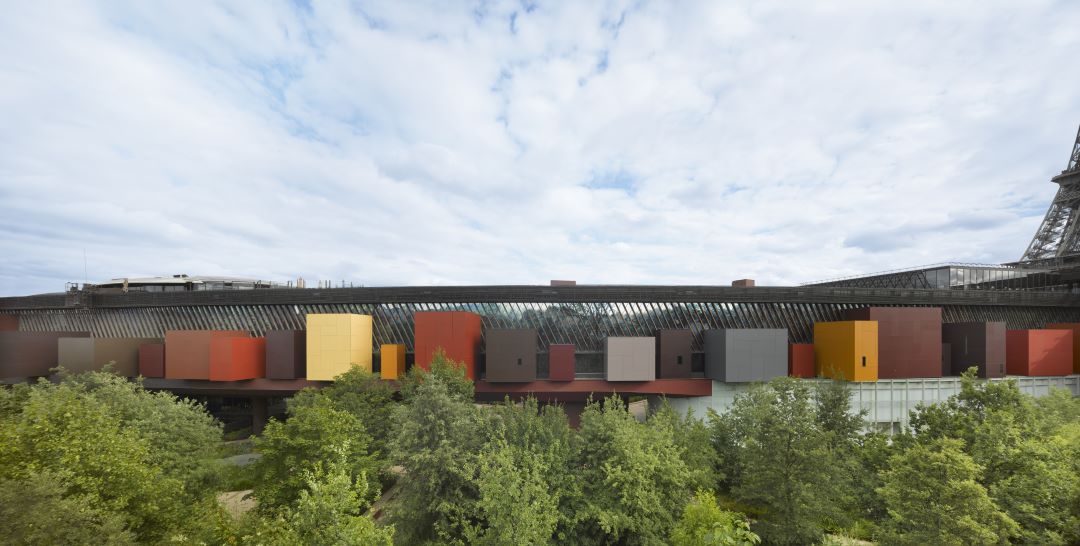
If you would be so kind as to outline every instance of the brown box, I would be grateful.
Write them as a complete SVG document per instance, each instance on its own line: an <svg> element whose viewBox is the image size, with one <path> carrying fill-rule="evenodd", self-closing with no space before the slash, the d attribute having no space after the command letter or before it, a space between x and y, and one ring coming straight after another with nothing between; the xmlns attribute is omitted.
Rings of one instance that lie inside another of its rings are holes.
<svg viewBox="0 0 1080 546"><path fill-rule="evenodd" d="M120 376L131 377L138 375L139 357L139 349L141 345L151 343L160 343L161 339L151 338L59 338L58 343L58 363L70 372L101 371L106 364L112 363L112 371Z"/></svg>
<svg viewBox="0 0 1080 546"><path fill-rule="evenodd" d="M306 333L302 330L273 330L266 333L266 378L271 379L302 379L306 377Z"/></svg>
<svg viewBox="0 0 1080 546"><path fill-rule="evenodd" d="M150 378L163 378L165 370L165 345L161 343L150 343L139 346L139 375Z"/></svg>
<svg viewBox="0 0 1080 546"><path fill-rule="evenodd" d="M166 359L165 377L169 379L193 379L210 380L210 346L213 339L223 337L251 337L248 331L204 330L170 330L166 332L165 343Z"/></svg>
<svg viewBox="0 0 1080 546"><path fill-rule="evenodd" d="M18 317L15 315L0 315L0 331L18 331L19 323Z"/></svg>
<svg viewBox="0 0 1080 546"><path fill-rule="evenodd" d="M0 377L7 378L39 377L49 375L49 369L56 367L59 363L58 352L58 342L60 338L90 337L89 332L44 332L4 331L0 334Z"/></svg>
<svg viewBox="0 0 1080 546"><path fill-rule="evenodd" d="M878 321L878 379L928 378L941 377L942 368L941 361L942 327L941 309L936 307L869 307L847 311L846 320Z"/></svg>
<svg viewBox="0 0 1080 546"><path fill-rule="evenodd" d="M537 364L536 358L537 350L537 329L488 329L485 336L486 354L486 371L485 380L489 382L528 382L536 380Z"/></svg>
<svg viewBox="0 0 1080 546"><path fill-rule="evenodd" d="M693 333L687 329L664 329L657 331L656 362L656 375L657 379L682 378L689 378L691 374L692 357L691 348Z"/></svg>
<svg viewBox="0 0 1080 546"><path fill-rule="evenodd" d="M572 344L551 344L549 347L549 381L573 381L575 378L575 346Z"/></svg>
<svg viewBox="0 0 1080 546"><path fill-rule="evenodd" d="M971 367L977 367L979 377L986 378L1004 377L1006 373L1006 326L1004 322L967 322L963 323L947 323L942 325L943 341L949 345L949 375L958 376Z"/></svg>

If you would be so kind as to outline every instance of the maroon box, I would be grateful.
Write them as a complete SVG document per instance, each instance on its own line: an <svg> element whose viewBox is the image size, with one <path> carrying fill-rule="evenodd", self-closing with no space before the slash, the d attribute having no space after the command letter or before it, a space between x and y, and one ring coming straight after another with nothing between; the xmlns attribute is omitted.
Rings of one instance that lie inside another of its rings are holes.
<svg viewBox="0 0 1080 546"><path fill-rule="evenodd" d="M58 343L60 338L90 338L89 332L44 332L2 331L0 335L0 377L9 378L37 377L49 375L49 370L59 365Z"/></svg>
<svg viewBox="0 0 1080 546"><path fill-rule="evenodd" d="M160 343L140 344L138 358L138 367L139 375L150 378L163 378L165 374L165 345Z"/></svg>
<svg viewBox="0 0 1080 546"><path fill-rule="evenodd" d="M878 379L928 378L942 377L942 318L941 307L869 307L847 311L845 320L869 320L878 322Z"/></svg>
<svg viewBox="0 0 1080 546"><path fill-rule="evenodd" d="M656 375L657 379L682 378L689 378L691 371L691 345L694 333L687 329L663 329L656 332Z"/></svg>
<svg viewBox="0 0 1080 546"><path fill-rule="evenodd" d="M17 315L0 315L0 331L18 331L19 322Z"/></svg>
<svg viewBox="0 0 1080 546"><path fill-rule="evenodd" d="M572 344L553 344L549 346L549 381L573 381L575 377L575 346Z"/></svg>
<svg viewBox="0 0 1080 546"><path fill-rule="evenodd" d="M788 375L792 377L805 378L815 378L814 353L813 344L789 344L788 359Z"/></svg>
<svg viewBox="0 0 1080 546"><path fill-rule="evenodd" d="M306 377L306 332L301 330L273 330L266 332L266 378L271 379L302 379Z"/></svg>

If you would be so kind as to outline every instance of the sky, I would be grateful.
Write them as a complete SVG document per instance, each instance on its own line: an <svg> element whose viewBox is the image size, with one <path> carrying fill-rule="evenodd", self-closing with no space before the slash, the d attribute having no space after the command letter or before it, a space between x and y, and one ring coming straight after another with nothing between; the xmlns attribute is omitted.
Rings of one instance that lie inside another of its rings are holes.
<svg viewBox="0 0 1080 546"><path fill-rule="evenodd" d="M993 263L1015 260L1023 253L1057 189L1049 179L1064 168L1080 121L1080 3L1065 1L822 1L808 2L197 2L15 2L0 16L0 296L62 291L65 283L184 273L368 285L546 284L550 279L573 279L584 284L725 284L748 276L762 285L789 285L847 275L949 261Z"/></svg>

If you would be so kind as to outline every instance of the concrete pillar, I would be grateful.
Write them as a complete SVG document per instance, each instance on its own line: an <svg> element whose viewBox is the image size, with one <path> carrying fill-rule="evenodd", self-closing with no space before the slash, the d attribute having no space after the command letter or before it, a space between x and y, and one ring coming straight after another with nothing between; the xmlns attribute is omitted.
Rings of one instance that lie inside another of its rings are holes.
<svg viewBox="0 0 1080 546"><path fill-rule="evenodd" d="M266 424L267 420L267 397L251 397L252 421L252 435L261 435Z"/></svg>

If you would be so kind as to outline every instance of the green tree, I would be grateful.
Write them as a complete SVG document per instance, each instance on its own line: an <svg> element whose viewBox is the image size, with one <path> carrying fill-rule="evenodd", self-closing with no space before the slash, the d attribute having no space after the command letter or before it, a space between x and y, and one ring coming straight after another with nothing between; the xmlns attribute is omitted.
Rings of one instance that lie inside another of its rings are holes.
<svg viewBox="0 0 1080 546"><path fill-rule="evenodd" d="M557 544L571 541L583 499L580 485L575 475L575 466L580 446L578 435L570 428L564 411L557 405L540 406L535 398L529 397L519 403L509 401L486 408L488 414L485 421L488 445L483 449L477 479L480 495L480 511L488 537L529 536L528 541L539 543L553 540ZM502 503L506 499L526 495L517 491L540 485L543 494L532 503ZM516 485L500 488L499 483ZM543 526L533 526L534 522L543 522Z"/></svg>
<svg viewBox="0 0 1080 546"><path fill-rule="evenodd" d="M581 417L582 450L577 477L583 488L585 502L576 534L579 542L634 544L665 544L675 523L675 519L689 499L687 486L692 475L681 457L670 427L648 426L637 421L616 395L601 402L590 402Z"/></svg>
<svg viewBox="0 0 1080 546"><path fill-rule="evenodd" d="M256 476L255 495L259 502L259 508L265 512L273 512L296 502L307 483L305 471L310 472L335 453L341 452L345 455L342 464L355 481L362 475L376 475L379 469L368 449L370 438L364 426L354 414L340 409L329 398L317 398L311 403L297 408L285 423L273 419L267 424L262 437L255 440L255 447L262 456L255 462L254 471Z"/></svg>
<svg viewBox="0 0 1080 546"><path fill-rule="evenodd" d="M308 388L297 393L287 402L290 415L318 403L320 399L329 399L333 407L353 414L365 427L371 439L370 448L374 456L380 459L385 457L387 445L391 432L393 410L396 405L394 398L395 389L390 381L382 380L377 376L355 365L348 371L336 377L330 385L319 389Z"/></svg>
<svg viewBox="0 0 1080 546"><path fill-rule="evenodd" d="M686 414L680 415L672 409L665 397L660 401L660 407L650 415L647 422L650 427L666 427L674 439L681 458L690 473L688 484L691 490L711 490L716 487L720 476L718 455L712 444L712 433L709 427L703 420L695 418L691 410L687 410Z"/></svg>
<svg viewBox="0 0 1080 546"><path fill-rule="evenodd" d="M6 543L15 544L50 546L58 544L98 544L116 546L136 544L135 535L127 529L127 520L120 514L103 509L95 504L93 496L69 495L69 490L61 477L47 473L33 473L20 480L0 480L0 535Z"/></svg>
<svg viewBox="0 0 1080 546"><path fill-rule="evenodd" d="M320 461L300 473L304 484L294 505L285 506L270 514L256 514L247 533L241 537L241 544L273 546L290 546L300 544L319 546L359 546L392 545L394 531L393 527L380 527L363 512L370 507L366 475L352 476L347 449L338 449L325 461Z"/></svg>
<svg viewBox="0 0 1080 546"><path fill-rule="evenodd" d="M31 484L39 474L60 477L53 485L61 487L60 497L78 505L92 506L96 514L111 515L101 521L116 522L118 517L139 542L160 543L171 541L192 541L206 531L206 512L211 509L207 498L185 490L184 482L178 477L182 472L168 472L162 465L168 458L160 455L168 450L153 444L143 429L124 422L115 410L115 405L105 403L99 393L92 394L81 384L66 379L56 386L43 380L28 390L18 413L9 413L0 426L0 479ZM171 403L167 398L154 398L163 405Z"/></svg>
<svg viewBox="0 0 1080 546"><path fill-rule="evenodd" d="M810 389L805 382L790 378L778 378L738 396L727 414L719 415L713 414L715 434L729 436L717 438L716 443L725 447L726 454L737 459L736 464L729 466L739 474L729 481L731 494L738 502L754 507L761 515L754 527L766 542L773 544L806 544L815 542L822 536L823 524L834 515L837 503L835 481L837 470L833 453L828 447L829 437L818 425Z"/></svg>
<svg viewBox="0 0 1080 546"><path fill-rule="evenodd" d="M442 348L437 348L433 356L429 371L417 366L413 366L400 381L400 389L403 399L407 402L415 396L423 382L429 377L438 378L451 398L470 402L474 401L474 382L467 377L464 364L454 361L447 356Z"/></svg>
<svg viewBox="0 0 1080 546"><path fill-rule="evenodd" d="M88 396L104 405L109 413L118 418L124 428L133 431L147 442L150 463L160 468L165 475L183 481L185 493L194 498L203 497L220 469L217 462L222 432L221 424L208 413L203 406L192 400L179 398L165 391L152 392L145 390L140 382L133 382L107 371L71 375L60 373L63 383L84 390Z"/></svg>
<svg viewBox="0 0 1080 546"><path fill-rule="evenodd" d="M917 444L891 458L889 467L883 474L884 485L879 491L888 507L889 519L884 522L883 544L937 545L1006 544L1019 531L1018 524L998 509L984 487L977 482L982 469L970 457L963 453L960 440L945 438L932 440L929 444Z"/></svg>
<svg viewBox="0 0 1080 546"><path fill-rule="evenodd" d="M504 544L527 545L551 544L558 523L560 492L549 487L549 480L552 470L547 458L508 444L502 439L489 444L479 459L475 480L478 495L477 506L480 522L465 532L470 544L499 546Z"/></svg>
<svg viewBox="0 0 1080 546"><path fill-rule="evenodd" d="M686 507L681 518L672 532L671 541L672 546L752 546L761 543L760 537L751 531L746 518L741 514L720 509L712 492L700 489Z"/></svg>
<svg viewBox="0 0 1080 546"><path fill-rule="evenodd" d="M479 522L478 493L475 474L479 453L485 444L483 415L472 401L471 383L466 389L461 383L465 376L458 365L444 360L440 352L429 372L414 369L406 382L408 389L405 403L395 410L394 421L396 430L391 442L391 452L403 471L398 495L388 510L397 528L397 539L403 544L417 544L434 540L445 542L463 542L468 531Z"/></svg>

